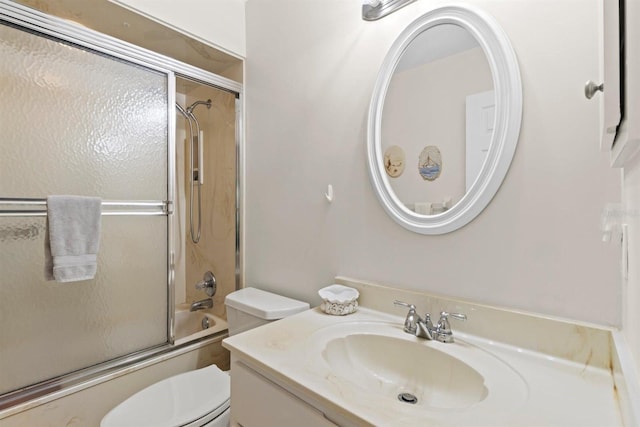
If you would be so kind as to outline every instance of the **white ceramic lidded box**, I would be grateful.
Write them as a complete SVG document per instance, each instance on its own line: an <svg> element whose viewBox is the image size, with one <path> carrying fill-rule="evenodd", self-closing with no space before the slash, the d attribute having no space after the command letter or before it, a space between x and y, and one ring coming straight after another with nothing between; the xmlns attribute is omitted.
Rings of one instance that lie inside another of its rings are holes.
<svg viewBox="0 0 640 427"><path fill-rule="evenodd" d="M317 292L323 300L323 302L320 307L325 313L333 315L345 315L353 313L357 310L359 293L356 289L338 284L335 284L321 289Z"/></svg>

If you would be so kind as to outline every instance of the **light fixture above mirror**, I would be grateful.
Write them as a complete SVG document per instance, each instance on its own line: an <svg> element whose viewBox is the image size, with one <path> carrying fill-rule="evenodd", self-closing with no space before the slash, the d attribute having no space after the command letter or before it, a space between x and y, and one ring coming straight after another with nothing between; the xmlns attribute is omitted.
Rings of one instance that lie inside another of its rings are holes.
<svg viewBox="0 0 640 427"><path fill-rule="evenodd" d="M522 91L518 63L507 36L493 17L472 6L447 6L427 12L408 26L395 41L381 66L372 97L369 113L367 148L370 178L378 199L388 214L403 227L420 234L443 234L456 230L473 220L491 201L505 178L517 146L522 112ZM473 141L479 123L482 147Z"/></svg>
<svg viewBox="0 0 640 427"><path fill-rule="evenodd" d="M416 0L363 0L362 13L362 19L369 21L377 20L409 4Z"/></svg>

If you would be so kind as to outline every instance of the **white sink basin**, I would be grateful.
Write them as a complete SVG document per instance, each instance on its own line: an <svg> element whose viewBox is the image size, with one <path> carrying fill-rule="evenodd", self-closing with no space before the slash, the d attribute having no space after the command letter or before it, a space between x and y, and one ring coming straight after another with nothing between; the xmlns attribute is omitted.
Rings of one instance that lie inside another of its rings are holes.
<svg viewBox="0 0 640 427"><path fill-rule="evenodd" d="M362 321L342 323L324 328L311 335L307 342L309 365L320 364L325 368L324 376L338 388L340 394L365 393L372 398L372 405L388 403L407 411L448 412L483 412L516 410L527 400L528 390L523 378L508 365L488 352L459 338L453 343L444 343L417 338L404 332L401 325L390 322Z"/></svg>
<svg viewBox="0 0 640 427"><path fill-rule="evenodd" d="M398 338L381 335L357 333L329 340L323 353L323 357L336 375L348 378L356 385L366 390L374 389L391 397L410 402L416 397L418 404L436 408L458 409L465 408L486 398L488 393L483 377L466 363L436 348Z"/></svg>

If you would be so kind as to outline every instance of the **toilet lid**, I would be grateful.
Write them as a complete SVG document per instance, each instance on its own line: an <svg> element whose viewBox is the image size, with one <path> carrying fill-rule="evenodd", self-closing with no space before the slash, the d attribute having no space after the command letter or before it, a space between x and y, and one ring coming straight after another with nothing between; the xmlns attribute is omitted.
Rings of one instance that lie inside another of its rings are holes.
<svg viewBox="0 0 640 427"><path fill-rule="evenodd" d="M177 427L186 425L220 408L221 412L229 406L230 392L230 382L229 375L220 370L215 364L207 367L177 375L161 381L150 386L135 394L111 410L102 420L100 427Z"/></svg>

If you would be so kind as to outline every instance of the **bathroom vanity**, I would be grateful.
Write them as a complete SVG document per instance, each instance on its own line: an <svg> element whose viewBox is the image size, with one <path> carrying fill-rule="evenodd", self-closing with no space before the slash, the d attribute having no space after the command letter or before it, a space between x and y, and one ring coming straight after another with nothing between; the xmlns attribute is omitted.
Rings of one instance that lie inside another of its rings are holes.
<svg viewBox="0 0 640 427"><path fill-rule="evenodd" d="M232 387L234 399L234 412L236 416L232 421L232 425L241 426L280 426L297 425L302 423L309 427L324 427L335 426L337 425L326 418L321 410L317 409L294 394L285 385L281 386L261 374L265 372L259 368L252 369L243 362L237 361L233 365Z"/></svg>
<svg viewBox="0 0 640 427"><path fill-rule="evenodd" d="M625 407L629 404L612 336L613 331L594 326L574 323L344 279L340 283L359 288L361 307L356 313L345 316L329 316L316 308L227 339L222 343L232 354L231 386L232 424L246 427L288 425L324 426L431 426L615 426L634 425ZM467 313L468 322L451 321L454 335L454 343L425 340L403 332L406 308L394 307L394 299L408 300L417 306L420 313L443 310Z"/></svg>

